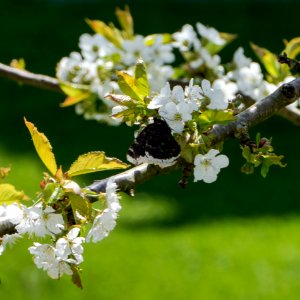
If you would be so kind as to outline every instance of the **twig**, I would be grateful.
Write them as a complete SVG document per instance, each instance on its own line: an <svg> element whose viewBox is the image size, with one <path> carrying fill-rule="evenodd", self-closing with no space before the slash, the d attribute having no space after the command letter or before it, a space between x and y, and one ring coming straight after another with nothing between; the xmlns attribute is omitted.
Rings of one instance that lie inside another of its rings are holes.
<svg viewBox="0 0 300 300"><path fill-rule="evenodd" d="M215 125L211 131L207 135L210 139L210 146L212 147L216 144L228 138L232 137L242 128L249 128L254 126L275 114L287 105L291 104L300 97L300 77L291 82L283 85L272 94L255 103L244 111L237 115L237 120L226 125ZM126 171L102 180L94 182L86 188L96 192L105 192L108 180L112 178L118 186L119 190L129 193L138 185L156 176L174 171L180 168L179 162L176 164L167 168L161 168L155 165L143 164L132 168ZM10 233L14 231L14 225L6 220L3 220L0 224L0 237L6 233Z"/></svg>
<svg viewBox="0 0 300 300"><path fill-rule="evenodd" d="M237 115L237 120L226 125L215 125L211 131L207 135L210 139L210 145L211 147L224 140L231 137L242 128L250 128L270 117L286 106L292 103L300 97L300 77L291 82L283 85L274 92L274 93L255 103L244 111ZM95 182L87 187L92 190L98 192L105 192L106 185L109 179L113 177L120 189L127 192L134 187L151 178L160 174L164 174L179 168L179 166L175 165L168 168L162 169L157 166L143 164L120 174Z"/></svg>
<svg viewBox="0 0 300 300"><path fill-rule="evenodd" d="M287 106L283 108L276 114L278 115L289 120L290 121L295 125L300 126L300 110L295 107L297 106ZM249 107L255 103L256 101L254 100L250 97L241 93L238 93L242 95L242 100L246 107Z"/></svg>
<svg viewBox="0 0 300 300"><path fill-rule="evenodd" d="M0 63L0 76L23 84L27 84L38 88L50 90L56 92L63 93L59 86L57 79L49 76L39 74L35 74L26 70L22 70ZM288 107L282 109L278 114L286 118L292 122L296 125L300 125L300 110ZM171 86L180 85L184 87L189 83L181 80L169 80ZM243 95L243 97L246 102L245 104L248 106L252 105L255 101L249 97Z"/></svg>
<svg viewBox="0 0 300 300"><path fill-rule="evenodd" d="M63 93L59 86L58 81L57 79L49 76L39 74L35 74L25 70L23 70L8 66L4 64L0 63L0 76L7 78L11 80L16 81L20 83L29 85L43 89L50 90L56 92Z"/></svg>

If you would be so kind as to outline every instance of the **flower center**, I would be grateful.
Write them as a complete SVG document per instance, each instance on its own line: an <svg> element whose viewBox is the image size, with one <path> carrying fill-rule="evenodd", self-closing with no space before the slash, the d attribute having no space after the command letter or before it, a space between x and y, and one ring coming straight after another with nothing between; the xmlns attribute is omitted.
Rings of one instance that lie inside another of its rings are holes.
<svg viewBox="0 0 300 300"><path fill-rule="evenodd" d="M174 116L174 121L181 121L182 119L182 117L180 113L176 113Z"/></svg>

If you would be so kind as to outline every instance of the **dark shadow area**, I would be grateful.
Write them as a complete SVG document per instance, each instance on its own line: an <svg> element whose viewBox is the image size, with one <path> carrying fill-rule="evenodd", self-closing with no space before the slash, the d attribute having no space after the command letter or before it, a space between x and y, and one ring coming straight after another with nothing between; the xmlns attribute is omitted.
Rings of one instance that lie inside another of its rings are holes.
<svg viewBox="0 0 300 300"><path fill-rule="evenodd" d="M102 1L40 1L2 0L0 6L0 29L1 35L0 62L9 63L11 59L23 57L27 64L27 69L34 72L54 76L56 64L62 57L77 49L78 37L83 33L91 31L83 19L88 18L117 22L113 12L117 5L123 7L125 3L129 4L135 21L136 32L145 35L157 32L174 32L187 23L194 24L198 21L213 26L221 31L239 34L239 38L223 51L223 62L230 60L235 49L241 45L245 47L247 55L254 57L247 42L252 41L277 53L283 48L282 38L290 39L299 35L300 2L268 2L242 1L229 4L205 1L189 1ZM238 143L234 141L225 142L224 153L230 157L230 166L220 173L218 181L212 184L192 183L192 177L186 189L181 189L178 185L181 173L158 177L137 188L137 196L141 191L152 195L154 203L162 194L168 196L170 202L177 210L169 219L147 223L151 225L172 226L194 221L234 216L249 217L247 216L296 214L300 212L299 173L299 129L280 117L275 117L251 130L253 138L258 130L264 136L273 138L273 144L278 154L284 154L287 167L283 169L274 167L267 178L263 180L257 169L256 174L249 176L239 173L243 162ZM17 155L34 151L23 121L24 115L49 137L60 165L68 166L80 154L95 150L103 150L110 156L115 156L124 160L128 146L132 142L134 128L122 127L111 127L91 121L86 121L74 113L74 108L60 108L59 104L65 98L61 95L25 86L20 86L0 77L0 118L1 122L0 139L0 146ZM95 175L86 177L87 185L99 176Z"/></svg>

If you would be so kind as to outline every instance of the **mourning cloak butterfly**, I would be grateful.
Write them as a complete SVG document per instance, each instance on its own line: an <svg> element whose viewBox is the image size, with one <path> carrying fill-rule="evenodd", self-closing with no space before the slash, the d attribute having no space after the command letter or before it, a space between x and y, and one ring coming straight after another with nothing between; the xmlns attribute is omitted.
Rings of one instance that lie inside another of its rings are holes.
<svg viewBox="0 0 300 300"><path fill-rule="evenodd" d="M171 134L171 130L165 121L155 118L154 117L154 122L147 125L138 135L133 143L129 148L127 153L127 157L128 161L136 165L143 163L155 164L161 167L165 167L173 165L176 161L179 156L181 150L179 145Z"/></svg>

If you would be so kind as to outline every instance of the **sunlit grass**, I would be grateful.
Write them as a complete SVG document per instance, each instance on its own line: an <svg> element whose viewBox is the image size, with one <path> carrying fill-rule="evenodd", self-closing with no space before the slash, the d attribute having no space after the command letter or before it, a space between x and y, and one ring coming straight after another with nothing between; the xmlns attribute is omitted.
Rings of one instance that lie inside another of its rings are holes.
<svg viewBox="0 0 300 300"><path fill-rule="evenodd" d="M140 299L270 299L296 299L300 292L300 235L299 231L300 221L299 217L271 218L229 219L196 223L180 227L158 228L127 227L125 221L102 243L85 245L85 259L82 276L84 287L83 292L72 285L67 276L57 281L50 280L43 271L36 269L26 248L31 244L25 240L6 252L0 259L0 297L4 299L24 300L45 299ZM123 213L127 211L126 204Z"/></svg>
<svg viewBox="0 0 300 300"><path fill-rule="evenodd" d="M27 250L32 242L25 238L12 248L7 250L0 258L0 299L28 300L49 299L105 299L110 300L129 299L133 300L168 299L221 299L296 299L300 292L300 218L296 216L239 218L201 219L196 222L185 220L184 225L180 225L180 207L174 199L153 194L144 194L138 193L136 198L123 197L122 202L123 206L117 227L107 239L97 244L86 244L82 278L84 287L82 291L73 285L67 275L58 281L51 280L43 271L36 268ZM32 196L39 190L38 184L41 179L43 167L35 153L17 156L0 149L1 166L12 165L12 171L7 180Z"/></svg>

